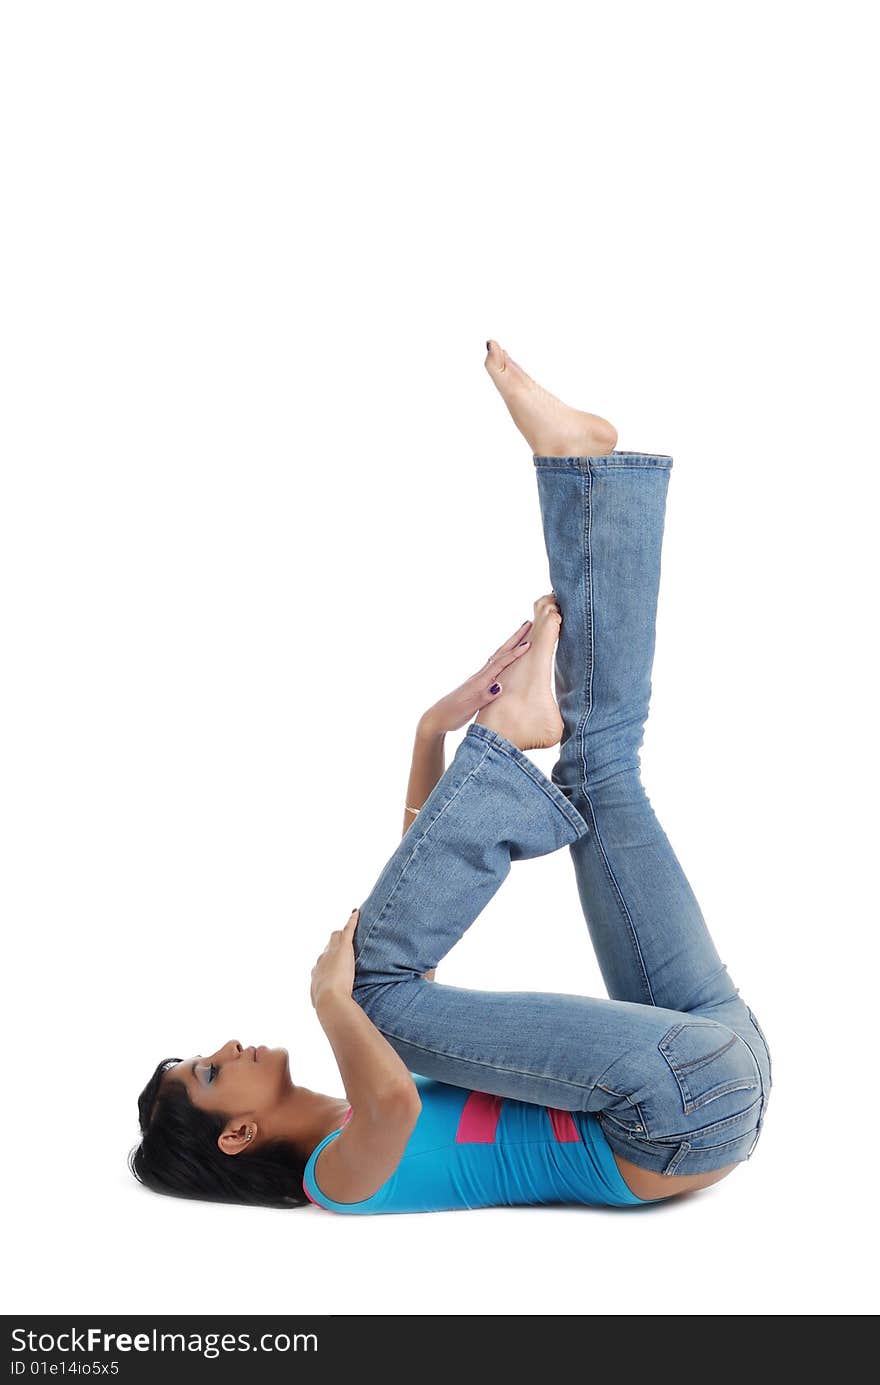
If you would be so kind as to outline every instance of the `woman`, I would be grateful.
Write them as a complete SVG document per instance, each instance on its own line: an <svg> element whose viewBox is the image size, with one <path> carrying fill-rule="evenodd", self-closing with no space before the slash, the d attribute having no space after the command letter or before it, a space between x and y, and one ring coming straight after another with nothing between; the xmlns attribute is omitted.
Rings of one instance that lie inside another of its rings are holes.
<svg viewBox="0 0 880 1385"><path fill-rule="evenodd" d="M750 1156L761 1132L771 1081L770 1058L760 1027L721 963L687 880L640 784L639 753L649 704L662 538L671 457L616 451L617 431L599 417L570 408L533 382L495 341L489 341L485 366L532 451L553 592L535 602L534 617L499 648L481 671L425 713L417 731L401 841L365 902L331 938L312 971L311 999L339 1064L345 1100L293 1084L284 1049L244 1048L234 1040L210 1056L161 1062L138 1101L143 1140L130 1159L136 1176L158 1192L286 1207L310 1200L338 1212L394 1212L509 1204L564 1202L626 1206L666 1199L717 1182ZM610 999L527 992L484 992L437 984L433 970L479 914L516 862L566 846L570 849L583 909ZM550 780L525 752L562 743ZM444 767L444 737L475 715L448 768ZM554 650L557 703L549 687Z"/></svg>

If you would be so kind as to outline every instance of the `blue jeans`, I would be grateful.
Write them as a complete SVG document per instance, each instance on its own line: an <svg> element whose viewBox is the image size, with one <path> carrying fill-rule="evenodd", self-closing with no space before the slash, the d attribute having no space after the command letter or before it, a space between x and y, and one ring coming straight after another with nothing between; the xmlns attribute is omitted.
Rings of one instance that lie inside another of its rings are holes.
<svg viewBox="0 0 880 1385"><path fill-rule="evenodd" d="M671 457L615 451L602 457L533 457L552 584L563 618L556 658L556 693L565 726L558 759L550 779L506 737L474 721L448 766L363 903L355 936L355 998L413 1072L487 1093L596 1115L613 1150L644 1168L670 1175L700 1173L749 1159L760 1134L771 1084L770 1056L761 1030L718 956L694 894L641 786L639 753L650 699L662 538ZM421 974L441 961L499 888L513 863L565 847L571 851L581 904L610 998L534 992L486 992L426 981Z"/></svg>

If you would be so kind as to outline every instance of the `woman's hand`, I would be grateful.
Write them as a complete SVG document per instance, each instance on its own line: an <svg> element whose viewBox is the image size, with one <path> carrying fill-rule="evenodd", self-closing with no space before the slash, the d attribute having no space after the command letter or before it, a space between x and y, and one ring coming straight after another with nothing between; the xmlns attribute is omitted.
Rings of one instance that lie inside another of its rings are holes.
<svg viewBox="0 0 880 1385"><path fill-rule="evenodd" d="M330 994L342 995L351 998L355 971L355 963L353 947L353 936L359 917L359 909L354 909L342 930L334 931L311 972L311 1002L316 1009L320 1000Z"/></svg>
<svg viewBox="0 0 880 1385"><path fill-rule="evenodd" d="M459 729L482 708L500 697L504 688L498 681L504 669L528 651L530 644L527 635L533 621L526 621L505 643L500 646L479 671L432 706L420 719L419 729L429 735L440 735Z"/></svg>

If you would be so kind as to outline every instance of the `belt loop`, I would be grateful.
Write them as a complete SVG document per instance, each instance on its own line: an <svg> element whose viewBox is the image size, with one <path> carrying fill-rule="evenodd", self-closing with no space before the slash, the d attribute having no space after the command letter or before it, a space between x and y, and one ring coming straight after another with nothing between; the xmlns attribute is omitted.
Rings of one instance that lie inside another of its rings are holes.
<svg viewBox="0 0 880 1385"><path fill-rule="evenodd" d="M681 1144L663 1172L666 1176L673 1174L677 1166L691 1149L691 1144L686 1141Z"/></svg>

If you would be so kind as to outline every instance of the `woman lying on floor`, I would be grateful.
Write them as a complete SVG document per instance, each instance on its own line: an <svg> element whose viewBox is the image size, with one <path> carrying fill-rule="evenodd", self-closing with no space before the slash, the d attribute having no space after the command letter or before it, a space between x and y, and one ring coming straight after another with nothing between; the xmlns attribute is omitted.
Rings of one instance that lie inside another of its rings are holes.
<svg viewBox="0 0 880 1385"><path fill-rule="evenodd" d="M761 1132L771 1081L770 1058L760 1027L721 963L696 899L641 785L639 756L649 704L666 496L672 460L666 455L617 451L614 427L599 417L570 408L538 386L494 341L484 364L532 452L553 592L535 602L534 617L499 648L482 670L430 709L419 721L401 842L364 903L332 937L312 972L311 998L338 1062L345 1098L318 1093L292 1082L286 1050L226 1044L213 1054L161 1062L138 1100L142 1140L130 1158L133 1172L149 1188L174 1195L284 1207L311 1202L344 1213L398 1212L557 1202L622 1206L652 1202L714 1184L751 1156ZM514 861L538 856L569 847L584 915L610 998L470 990L436 983L432 973L504 881ZM549 780L525 752L558 744L561 754ZM447 769L443 737L474 718Z"/></svg>

